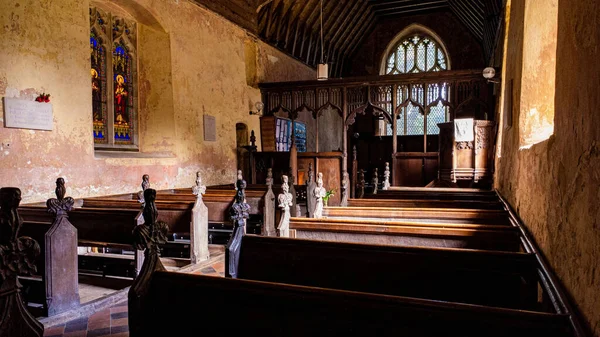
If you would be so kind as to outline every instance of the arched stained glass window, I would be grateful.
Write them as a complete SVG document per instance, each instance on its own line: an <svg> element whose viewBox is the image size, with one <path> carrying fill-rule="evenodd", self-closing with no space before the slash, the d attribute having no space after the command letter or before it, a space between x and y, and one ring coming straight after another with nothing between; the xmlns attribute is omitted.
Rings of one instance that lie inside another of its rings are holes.
<svg viewBox="0 0 600 337"><path fill-rule="evenodd" d="M94 143L100 148L108 147L113 148L137 148L135 131L137 122L136 105L136 71L137 67L136 58L136 23L116 16L97 8L90 8L90 36L93 118Z"/></svg>
<svg viewBox="0 0 600 337"><path fill-rule="evenodd" d="M387 64L385 74L395 74L412 73L436 71L448 70L447 57L444 51L435 40L428 36L423 34L413 34L408 37L397 44L387 56Z"/></svg>
<svg viewBox="0 0 600 337"><path fill-rule="evenodd" d="M421 135L426 134L430 135L439 134L439 128L436 124L449 121L450 115L449 111L450 89L448 83L417 84L400 85L397 89L397 97L398 107L396 116L397 120L396 135ZM390 75L450 70L449 60L442 42L437 35L426 28L418 25L412 25L399 34L390 44L382 62L381 75ZM387 135L393 135L392 127L388 126Z"/></svg>

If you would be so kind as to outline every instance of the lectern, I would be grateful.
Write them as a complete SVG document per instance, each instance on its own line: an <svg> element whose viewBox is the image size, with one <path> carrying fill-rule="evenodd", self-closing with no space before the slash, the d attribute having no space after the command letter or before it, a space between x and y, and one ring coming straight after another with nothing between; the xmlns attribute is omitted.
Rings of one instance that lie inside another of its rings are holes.
<svg viewBox="0 0 600 337"><path fill-rule="evenodd" d="M456 183L460 180L470 180L474 183L482 181L491 182L493 174L493 155L494 151L496 123L494 121L467 119L455 119L454 121L438 124L440 129L439 138L439 179Z"/></svg>

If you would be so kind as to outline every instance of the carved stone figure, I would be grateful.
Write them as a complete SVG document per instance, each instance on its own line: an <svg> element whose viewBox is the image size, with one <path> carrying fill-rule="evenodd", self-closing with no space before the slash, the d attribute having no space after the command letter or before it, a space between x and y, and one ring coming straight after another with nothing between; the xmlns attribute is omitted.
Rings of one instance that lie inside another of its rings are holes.
<svg viewBox="0 0 600 337"><path fill-rule="evenodd" d="M141 184L142 190L138 192L138 200L141 204L143 208L145 203L144 198L144 191L150 187L149 179L149 175L148 174L144 174L142 178L142 182Z"/></svg>
<svg viewBox="0 0 600 337"><path fill-rule="evenodd" d="M272 168L268 168L266 182L268 189L265 195L264 218L263 236L276 236L275 221L275 198L274 193L272 188L273 184L273 179Z"/></svg>
<svg viewBox="0 0 600 337"><path fill-rule="evenodd" d="M45 328L25 307L21 294L21 285L17 277L36 273L35 259L40 253L40 245L30 237L18 237L18 233L23 221L19 215L17 210L21 200L21 189L11 187L0 188L0 311L0 336L11 336L42 337Z"/></svg>
<svg viewBox="0 0 600 337"><path fill-rule="evenodd" d="M348 204L348 192L349 194L348 188L350 183L349 180L349 175L347 171L344 171L342 177L342 188L341 186L342 195L341 206L345 208Z"/></svg>
<svg viewBox="0 0 600 337"><path fill-rule="evenodd" d="M323 198L326 194L326 190L323 186L323 175L320 171L317 176L317 185L314 191L313 196L315 198L316 202L314 214L315 219L316 218L322 218L323 206Z"/></svg>
<svg viewBox="0 0 600 337"><path fill-rule="evenodd" d="M290 182L289 185L289 191L292 195L292 205L290 209L290 214L296 217L300 217L301 216L300 212L300 208L297 204L297 195L294 184L295 180L295 177L293 173L294 172L291 167L288 172L290 172L288 176Z"/></svg>
<svg viewBox="0 0 600 337"><path fill-rule="evenodd" d="M316 187L316 184L314 180L314 176L313 167L312 163L309 163L308 169L307 192L307 196L306 200L307 204L307 215L310 219L314 217L314 211L316 204L316 199L312 197L314 195L314 191Z"/></svg>
<svg viewBox="0 0 600 337"><path fill-rule="evenodd" d="M162 271L166 270L160 259L160 244L166 243L167 239L168 227L166 223L162 221L157 221L158 213L155 202L156 196L156 190L148 188L144 192L145 205L143 211L144 223L136 226L133 231L133 236L134 240L133 245L135 250L144 250L144 261L140 272L134 280L128 293L129 323L129 327L131 335L137 335L140 328L141 320L139 316L141 309L144 305L143 300L148 290L150 279L152 275L155 271Z"/></svg>
<svg viewBox="0 0 600 337"><path fill-rule="evenodd" d="M373 188L373 194L377 194L379 180L378 182L378 168L375 168L373 174L372 180Z"/></svg>
<svg viewBox="0 0 600 337"><path fill-rule="evenodd" d="M80 303L78 281L78 264L77 255L71 253L77 251L77 229L68 221L68 213L73 207L74 203L74 199L70 197L65 197L66 191L64 178L59 177L56 181L56 186L55 190L56 198L48 199L46 203L49 212L55 214L55 218L51 227L47 232L45 236L45 241L46 267L44 271L46 280L62 280L59 282L50 282L46 284L46 307L48 311L48 316L52 316L65 311L78 307ZM70 272L65 276L65 270Z"/></svg>
<svg viewBox="0 0 600 337"><path fill-rule="evenodd" d="M364 198L365 186L366 185L365 178L365 174L364 176L365 171L361 169L361 170L358 171L357 198Z"/></svg>
<svg viewBox="0 0 600 337"><path fill-rule="evenodd" d="M202 196L206 191L206 186L202 184L201 173L197 171L196 176L196 183L192 188L192 192L196 197L196 201L192 210L191 239L191 263L195 264L208 259L210 255L208 247L208 208L203 202Z"/></svg>
<svg viewBox="0 0 600 337"><path fill-rule="evenodd" d="M389 190L390 186L390 173L389 162L386 162L385 165L384 175L384 179L383 183L382 190Z"/></svg>
<svg viewBox="0 0 600 337"><path fill-rule="evenodd" d="M246 219L248 219L250 207L246 202L245 194L246 182L242 179L238 179L236 183L236 188L237 192L232 206L229 211L231 219L233 223L233 231L230 239L227 244L225 251L225 265L226 269L225 276L232 278L237 278L237 274L239 262L239 257L242 239L245 234ZM239 172L239 177L241 177L241 172Z"/></svg>
<svg viewBox="0 0 600 337"><path fill-rule="evenodd" d="M281 237L289 237L290 208L293 203L292 194L289 192L288 177L284 175L282 177L282 192L278 196L278 205L281 210L281 216L279 224L277 228L278 236Z"/></svg>

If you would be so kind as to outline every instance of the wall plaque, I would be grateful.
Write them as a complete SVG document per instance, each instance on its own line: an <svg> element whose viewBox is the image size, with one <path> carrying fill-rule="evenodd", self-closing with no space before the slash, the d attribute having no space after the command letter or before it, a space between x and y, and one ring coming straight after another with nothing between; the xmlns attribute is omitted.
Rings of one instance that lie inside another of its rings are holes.
<svg viewBox="0 0 600 337"><path fill-rule="evenodd" d="M53 120L52 103L43 103L15 98L4 97L4 126L10 128L17 128L43 130L53 130Z"/></svg>
<svg viewBox="0 0 600 337"><path fill-rule="evenodd" d="M216 120L215 116L205 115L203 116L204 132L204 140L207 141L216 141Z"/></svg>

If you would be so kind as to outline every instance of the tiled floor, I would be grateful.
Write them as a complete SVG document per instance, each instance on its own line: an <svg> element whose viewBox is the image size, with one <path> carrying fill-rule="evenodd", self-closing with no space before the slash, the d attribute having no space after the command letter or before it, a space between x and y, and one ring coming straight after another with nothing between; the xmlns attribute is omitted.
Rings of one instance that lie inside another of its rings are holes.
<svg viewBox="0 0 600 337"><path fill-rule="evenodd" d="M129 336L128 317L128 312L127 303L122 303L109 308L95 313L90 316L74 320L62 325L46 328L44 332L44 336L82 337L111 336L120 336L124 337ZM220 277L224 276L224 263L223 259L192 273L197 274Z"/></svg>

